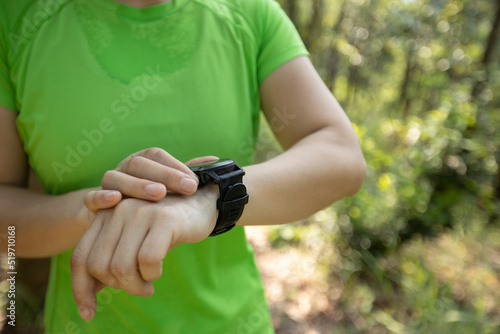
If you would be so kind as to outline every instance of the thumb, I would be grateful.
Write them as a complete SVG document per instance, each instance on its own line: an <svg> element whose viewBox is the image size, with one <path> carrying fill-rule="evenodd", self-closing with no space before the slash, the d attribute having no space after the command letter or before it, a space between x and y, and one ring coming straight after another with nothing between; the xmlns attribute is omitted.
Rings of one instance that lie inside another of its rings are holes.
<svg viewBox="0 0 500 334"><path fill-rule="evenodd" d="M122 198L122 194L118 191L114 190L98 190L96 191L92 191L86 194L84 198L84 203L88 210L95 214L98 210L111 208L115 206L120 202Z"/></svg>

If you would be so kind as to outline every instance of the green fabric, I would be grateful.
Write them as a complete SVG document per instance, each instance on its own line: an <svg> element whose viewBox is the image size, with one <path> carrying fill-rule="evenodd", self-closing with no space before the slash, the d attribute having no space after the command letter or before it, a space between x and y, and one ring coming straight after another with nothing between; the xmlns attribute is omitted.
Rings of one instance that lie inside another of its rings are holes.
<svg viewBox="0 0 500 334"><path fill-rule="evenodd" d="M290 59L308 54L295 29L277 3L271 0L178 0L142 9L133 8L111 0L0 0L0 104L19 113L17 120L18 129L31 165L48 193L57 194L99 185L105 171L113 168L129 154L150 147L161 147L182 161L205 154L232 158L242 165L252 164L260 107L258 85L275 69ZM124 292L107 288L98 294L97 316L87 324L80 319L71 291L69 263L70 251L53 257L45 311L46 332L54 333L273 333L260 279L243 228L237 227L230 233L192 245L181 245L166 256L162 278L154 282L156 294L148 298L130 296Z"/></svg>

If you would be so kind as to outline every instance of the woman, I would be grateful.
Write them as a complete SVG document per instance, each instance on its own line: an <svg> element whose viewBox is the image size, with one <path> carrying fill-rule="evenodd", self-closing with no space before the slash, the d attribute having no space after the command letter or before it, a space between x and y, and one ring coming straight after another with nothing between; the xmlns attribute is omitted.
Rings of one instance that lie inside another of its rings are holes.
<svg viewBox="0 0 500 334"><path fill-rule="evenodd" d="M93 0L13 1L1 0L0 93L0 219L3 231L13 224L16 228L17 257L53 257L45 311L45 326L48 333L103 333L107 332L154 333L272 333L261 282L241 226L281 224L299 220L360 189L366 166L358 142L350 122L309 61L306 50L291 22L273 0L179 0L165 1ZM205 163L216 157L230 157L246 170L243 182L250 198L234 230L209 239L219 215L216 204L219 194L215 186L197 187L199 181L182 161ZM252 165L261 109L285 152L264 163ZM47 194L38 194L25 189L29 165L33 169Z"/></svg>

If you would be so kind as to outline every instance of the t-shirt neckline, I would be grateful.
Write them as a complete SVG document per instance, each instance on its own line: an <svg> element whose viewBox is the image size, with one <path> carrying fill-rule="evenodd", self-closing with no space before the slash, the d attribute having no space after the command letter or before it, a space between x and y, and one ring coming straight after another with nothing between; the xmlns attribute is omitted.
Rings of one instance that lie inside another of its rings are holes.
<svg viewBox="0 0 500 334"><path fill-rule="evenodd" d="M95 3L115 13L119 17L140 21L148 21L160 19L179 11L192 0L174 0L142 8L134 7L115 0L90 0Z"/></svg>

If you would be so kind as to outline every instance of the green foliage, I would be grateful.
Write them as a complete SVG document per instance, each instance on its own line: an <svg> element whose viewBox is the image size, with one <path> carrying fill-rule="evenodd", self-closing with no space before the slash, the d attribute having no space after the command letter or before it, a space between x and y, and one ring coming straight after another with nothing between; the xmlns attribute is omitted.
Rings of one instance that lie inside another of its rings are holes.
<svg viewBox="0 0 500 334"><path fill-rule="evenodd" d="M498 131L500 112L500 67L497 61L485 63L483 58L497 7L497 2L484 0L413 0L397 1L387 0L301 1L283 1L284 9L292 3L301 11L293 19L311 52L313 62L345 109L357 130L369 168L367 180L359 194L336 205L339 214L351 223L345 229L346 236L356 248L383 252L387 248L398 247L401 241L415 234L433 235L448 227L460 226L465 229L477 229L498 218L498 167L500 136ZM363 238L369 239L363 246L358 243ZM499 55L497 46L492 54Z"/></svg>
<svg viewBox="0 0 500 334"><path fill-rule="evenodd" d="M334 333L493 333L500 323L498 297L492 302L489 296L497 294L499 265L467 248L485 242L493 253L500 249L500 175L499 168L500 150L500 32L493 33L493 24L500 5L493 0L282 0L282 5L287 10L310 50L312 61L351 119L359 137L368 165L368 174L362 191L315 216L309 223L319 224L321 232L315 242L336 249L342 262L331 259L329 271L333 284L345 284L338 306L345 312ZM270 237L275 245L307 243L307 221L293 227L277 228ZM440 261L442 252L449 254L447 260L467 272L448 275L450 268ZM453 252L461 249L469 260L458 263ZM448 248L434 245L454 237ZM475 267L472 262L470 256L482 264Z"/></svg>

